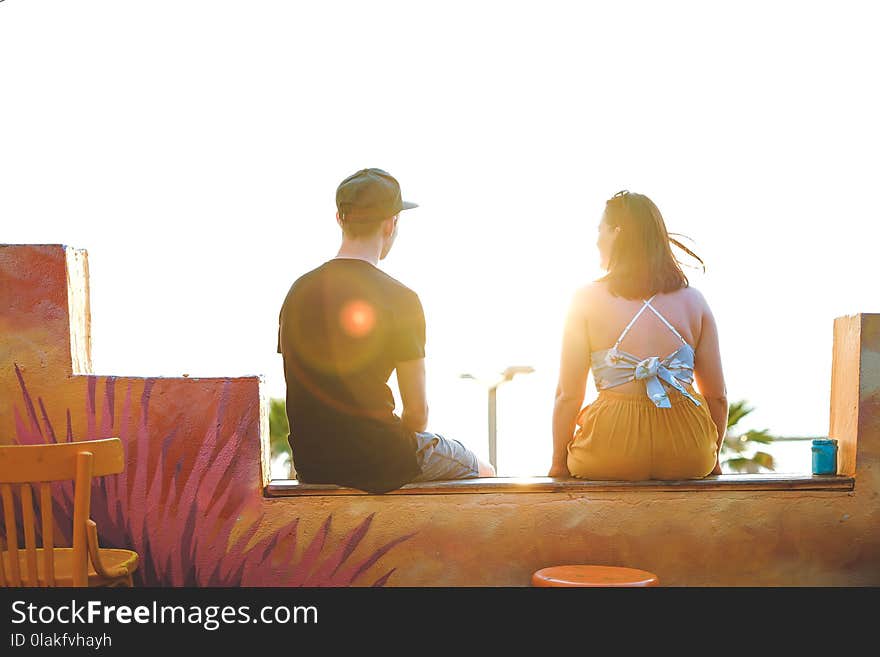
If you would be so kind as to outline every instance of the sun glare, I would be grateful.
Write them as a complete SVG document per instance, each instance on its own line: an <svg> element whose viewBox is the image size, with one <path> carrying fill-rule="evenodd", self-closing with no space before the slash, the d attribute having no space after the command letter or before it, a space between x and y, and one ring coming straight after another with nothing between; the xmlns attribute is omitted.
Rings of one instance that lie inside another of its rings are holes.
<svg viewBox="0 0 880 657"><path fill-rule="evenodd" d="M362 300L354 300L344 305L340 313L340 323L344 331L351 336L360 338L365 336L371 332L375 326L376 321L375 312L372 306L368 303Z"/></svg>

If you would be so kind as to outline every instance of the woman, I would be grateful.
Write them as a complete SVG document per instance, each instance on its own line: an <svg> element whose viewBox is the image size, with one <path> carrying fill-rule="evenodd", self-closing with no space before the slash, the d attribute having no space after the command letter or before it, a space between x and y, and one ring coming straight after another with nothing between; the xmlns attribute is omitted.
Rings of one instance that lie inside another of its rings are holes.
<svg viewBox="0 0 880 657"><path fill-rule="evenodd" d="M647 196L622 191L608 200L599 228L597 244L602 267L608 274L576 292L566 321L553 421L553 461L548 476L613 480L686 479L721 473L718 455L725 434L728 410L715 321L704 296L690 285L673 253L671 242L702 262L694 253L669 236L659 210ZM582 409L587 377L592 366L598 399Z"/></svg>

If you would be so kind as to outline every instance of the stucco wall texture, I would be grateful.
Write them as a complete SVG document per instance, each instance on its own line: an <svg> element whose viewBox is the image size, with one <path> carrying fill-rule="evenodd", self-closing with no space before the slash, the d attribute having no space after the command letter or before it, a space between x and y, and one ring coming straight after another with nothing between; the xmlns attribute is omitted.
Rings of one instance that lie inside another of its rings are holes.
<svg viewBox="0 0 880 657"><path fill-rule="evenodd" d="M762 490L544 492L335 496L265 498L267 429L265 399L259 378L152 378L91 375L87 252L60 245L0 245L0 444L48 442L119 436L126 447L126 471L94 486L93 507L103 546L136 548L143 559L136 582L161 586L528 586L532 572L548 565L575 563L624 565L653 571L666 586L841 586L880 585L880 314L836 318L830 435L841 440L840 471L856 476L853 491ZM63 511L68 502L60 492L55 503Z"/></svg>

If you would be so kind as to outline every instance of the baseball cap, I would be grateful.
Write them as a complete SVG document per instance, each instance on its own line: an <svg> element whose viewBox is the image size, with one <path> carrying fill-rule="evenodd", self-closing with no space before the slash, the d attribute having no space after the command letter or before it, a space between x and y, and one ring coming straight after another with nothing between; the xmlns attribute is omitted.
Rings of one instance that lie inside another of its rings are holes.
<svg viewBox="0 0 880 657"><path fill-rule="evenodd" d="M387 219L403 210L419 207L416 203L403 201L398 181L386 171L376 168L367 168L354 173L340 183L336 192L336 203L340 218L349 221L365 221Z"/></svg>

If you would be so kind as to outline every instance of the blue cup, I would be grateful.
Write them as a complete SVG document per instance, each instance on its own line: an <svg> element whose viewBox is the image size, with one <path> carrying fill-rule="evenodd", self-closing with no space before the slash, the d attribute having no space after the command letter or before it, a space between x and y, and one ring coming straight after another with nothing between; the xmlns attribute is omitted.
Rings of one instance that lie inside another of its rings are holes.
<svg viewBox="0 0 880 657"><path fill-rule="evenodd" d="M838 448L836 439L814 439L812 442L812 473L815 475L835 475L837 472L837 454Z"/></svg>

